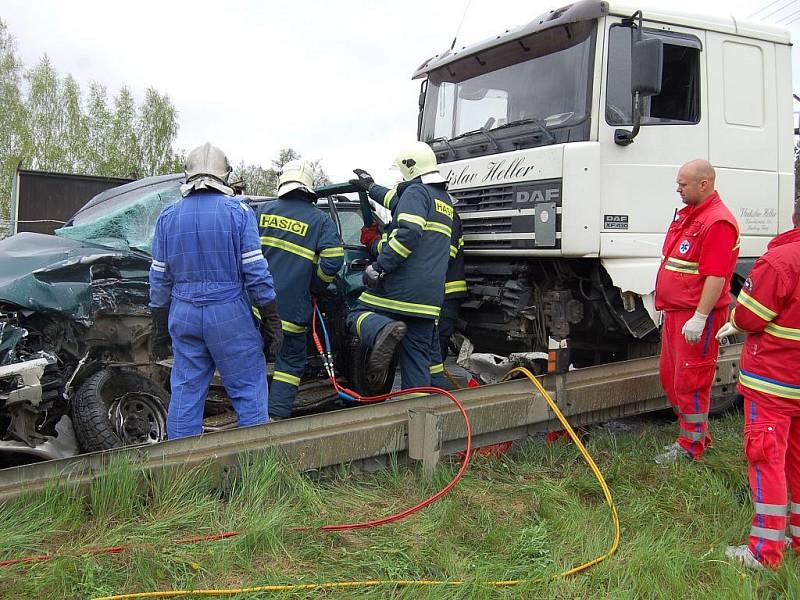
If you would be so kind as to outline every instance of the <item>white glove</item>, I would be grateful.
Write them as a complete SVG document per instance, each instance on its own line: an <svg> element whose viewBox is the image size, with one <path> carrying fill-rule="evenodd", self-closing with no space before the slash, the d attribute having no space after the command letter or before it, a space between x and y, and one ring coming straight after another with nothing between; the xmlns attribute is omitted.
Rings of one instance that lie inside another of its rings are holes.
<svg viewBox="0 0 800 600"><path fill-rule="evenodd" d="M736 334L743 333L730 322L726 322L719 330L715 338L720 341L725 338Z"/></svg>
<svg viewBox="0 0 800 600"><path fill-rule="evenodd" d="M700 313L696 311L692 317L685 322L681 331L687 343L692 344L696 343L699 341L705 327L708 316Z"/></svg>

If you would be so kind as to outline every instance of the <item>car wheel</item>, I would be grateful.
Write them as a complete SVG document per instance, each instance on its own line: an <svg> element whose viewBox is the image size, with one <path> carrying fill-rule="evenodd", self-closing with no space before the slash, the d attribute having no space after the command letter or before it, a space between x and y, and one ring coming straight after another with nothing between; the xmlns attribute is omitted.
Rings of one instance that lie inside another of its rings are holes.
<svg viewBox="0 0 800 600"><path fill-rule="evenodd" d="M104 450L122 446L155 443L165 439L168 396L166 391L139 371L131 368L106 368L94 374L84 381L72 401L71 406L73 424L79 444L84 452Z"/></svg>

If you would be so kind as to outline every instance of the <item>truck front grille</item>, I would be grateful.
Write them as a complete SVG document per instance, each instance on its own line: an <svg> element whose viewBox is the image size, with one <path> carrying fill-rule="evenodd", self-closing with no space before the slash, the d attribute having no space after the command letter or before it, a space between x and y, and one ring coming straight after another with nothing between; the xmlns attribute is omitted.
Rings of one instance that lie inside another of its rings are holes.
<svg viewBox="0 0 800 600"><path fill-rule="evenodd" d="M517 183L510 185L459 190L450 192L457 201L455 207L461 217L466 250L514 250L559 249L561 245L561 183L560 178Z"/></svg>
<svg viewBox="0 0 800 600"><path fill-rule="evenodd" d="M498 210L512 208L514 204L513 186L503 186L499 187L485 188L468 190L454 191L450 194L458 200L457 207L460 213L464 213L493 210Z"/></svg>

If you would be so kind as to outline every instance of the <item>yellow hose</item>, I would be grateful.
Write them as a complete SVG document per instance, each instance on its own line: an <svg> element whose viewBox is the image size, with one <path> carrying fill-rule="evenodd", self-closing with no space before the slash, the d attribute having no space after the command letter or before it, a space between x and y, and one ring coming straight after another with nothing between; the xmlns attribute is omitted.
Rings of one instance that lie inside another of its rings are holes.
<svg viewBox="0 0 800 600"><path fill-rule="evenodd" d="M171 598L183 596L199 596L208 597L267 592L274 592L324 590L386 586L400 587L461 586L467 582L458 580L366 580L358 581L327 582L300 584L267 585L243 588L182 590L143 592L123 594L94 598L94 600L129 600L147 598ZM516 372L523 374L532 382L543 396L591 469L601 487L609 508L614 528L614 537L606 553L590 561L553 576L552 580L563 578L579 573L605 560L614 554L618 548L620 539L620 525L617 510L610 490L596 463L554 401L538 380L528 369L520 367L514 369L507 374L504 380ZM478 582L491 587L507 587L527 583L542 582L542 578Z"/></svg>

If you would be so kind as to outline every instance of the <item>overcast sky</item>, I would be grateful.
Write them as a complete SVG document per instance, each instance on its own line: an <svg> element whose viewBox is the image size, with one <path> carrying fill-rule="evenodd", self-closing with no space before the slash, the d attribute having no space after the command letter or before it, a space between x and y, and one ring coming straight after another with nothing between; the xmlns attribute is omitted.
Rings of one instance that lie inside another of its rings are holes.
<svg viewBox="0 0 800 600"><path fill-rule="evenodd" d="M180 129L176 146L187 150L208 140L222 148L234 164L242 160L267 166L281 148L291 146L310 159L320 158L333 181L348 179L351 167L362 167L384 176L400 144L415 139L419 82L409 78L423 60L448 48L464 15L457 45L475 42L532 20L538 14L561 5L565 0L445 0L359 1L297 0L293 2L249 1L175 1L3 0L0 14L17 40L21 58L30 67L46 52L61 74L70 73L83 84L93 80L105 85L113 95L124 83L140 98L148 85L168 94L179 112ZM625 4L638 9L660 5L690 12L701 6L705 14L732 14L743 19L765 7L757 16L769 22L800 16L800 0L679 0L635 2L628 0ZM795 39L800 39L800 20L788 26ZM793 50L793 64L800 65L800 54Z"/></svg>

